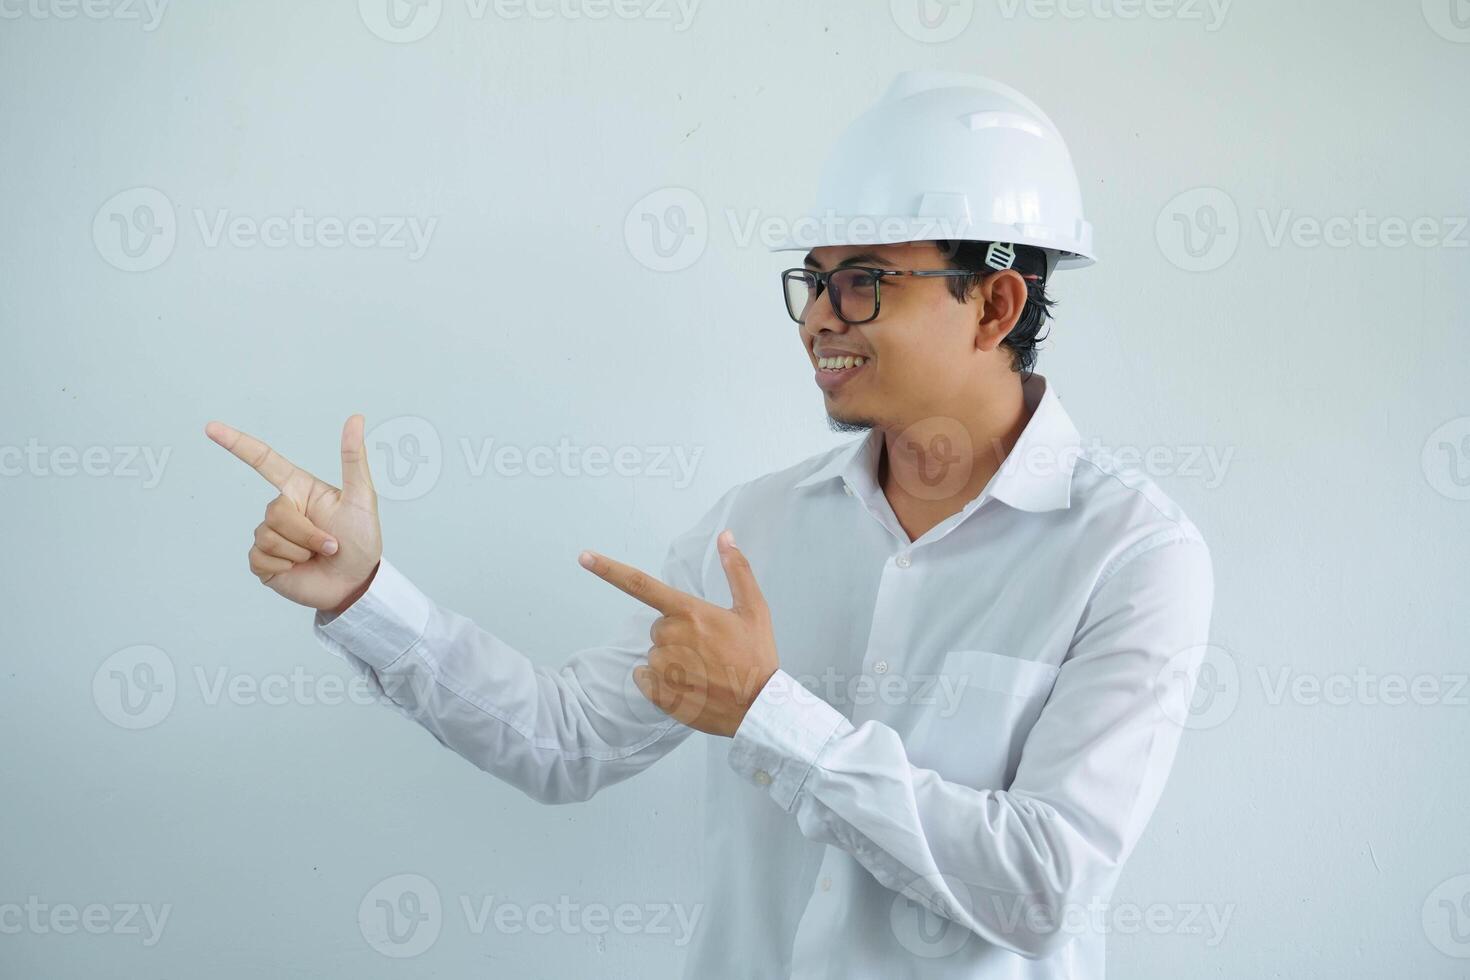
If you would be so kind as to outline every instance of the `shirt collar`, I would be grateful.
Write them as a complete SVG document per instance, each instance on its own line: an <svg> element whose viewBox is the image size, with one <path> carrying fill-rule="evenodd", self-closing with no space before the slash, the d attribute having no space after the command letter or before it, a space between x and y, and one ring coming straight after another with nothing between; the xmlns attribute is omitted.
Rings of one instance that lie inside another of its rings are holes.
<svg viewBox="0 0 1470 980"><path fill-rule="evenodd" d="M1081 443L1080 434L1045 376L1033 373L1022 382L1024 402L1032 414L1017 442L987 486L988 494L1015 508L1035 513L1070 507L1072 476ZM797 490L839 477L865 498L878 489L877 465L884 438L882 429L873 428L865 436L837 449L821 467L793 485Z"/></svg>

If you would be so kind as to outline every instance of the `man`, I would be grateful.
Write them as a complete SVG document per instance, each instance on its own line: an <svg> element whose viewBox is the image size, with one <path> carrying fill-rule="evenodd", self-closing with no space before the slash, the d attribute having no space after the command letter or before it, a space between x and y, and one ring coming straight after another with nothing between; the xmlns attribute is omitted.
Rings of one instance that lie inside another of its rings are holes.
<svg viewBox="0 0 1470 980"><path fill-rule="evenodd" d="M1091 239L1067 148L1042 110L1010 88L971 75L907 72L841 137L822 178L817 209L779 248L804 251L803 267L782 273L784 292L833 426L866 437L730 489L670 547L658 578L601 555L582 553L584 566L641 602L615 642L576 652L558 671L539 667L490 632L429 600L383 554L359 414L344 426L340 491L293 466L256 439L214 421L205 431L281 490L257 531L249 566L269 588L316 610L315 634L446 746L544 803L577 802L652 765L696 730L706 734L709 892L687 976L1102 978L1106 924L1098 918L1164 787L1208 632L1214 586L1209 551L1192 522L1144 476L1088 450L1045 377L1030 371L1053 271L1091 263Z"/></svg>

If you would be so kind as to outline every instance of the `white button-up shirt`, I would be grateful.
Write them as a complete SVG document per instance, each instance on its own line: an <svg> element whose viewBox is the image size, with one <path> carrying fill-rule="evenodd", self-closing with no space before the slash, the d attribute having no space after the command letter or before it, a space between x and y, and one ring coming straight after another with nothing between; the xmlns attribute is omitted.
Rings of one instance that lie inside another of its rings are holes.
<svg viewBox="0 0 1470 980"><path fill-rule="evenodd" d="M1107 901L1162 792L1188 712L1212 612L1211 556L1196 526L1145 475L1087 448L1044 375L1023 382L1030 420L999 471L963 509L910 541L876 480L882 431L732 488L669 546L661 579L717 604L731 604L714 538L731 527L769 603L780 664L731 739L707 735L707 899L687 962L688 978L1103 978ZM648 703L632 680L632 668L645 661L656 611L639 605L611 642L574 652L558 670L538 666L493 633L430 600L385 558L369 590L339 618L316 614L315 634L446 746L542 802L576 802L653 764L694 732Z"/></svg>

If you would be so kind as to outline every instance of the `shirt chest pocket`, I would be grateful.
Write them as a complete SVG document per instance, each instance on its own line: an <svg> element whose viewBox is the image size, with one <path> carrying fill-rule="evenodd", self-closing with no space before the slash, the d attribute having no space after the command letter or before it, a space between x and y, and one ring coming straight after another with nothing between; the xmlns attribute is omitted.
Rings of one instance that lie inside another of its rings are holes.
<svg viewBox="0 0 1470 980"><path fill-rule="evenodd" d="M934 770L947 780L983 789L1007 790L1014 778L1024 742L1050 693L1059 669L1052 665L982 650L959 650L947 652L935 681L936 695L934 703L923 710L905 743L911 763Z"/></svg>

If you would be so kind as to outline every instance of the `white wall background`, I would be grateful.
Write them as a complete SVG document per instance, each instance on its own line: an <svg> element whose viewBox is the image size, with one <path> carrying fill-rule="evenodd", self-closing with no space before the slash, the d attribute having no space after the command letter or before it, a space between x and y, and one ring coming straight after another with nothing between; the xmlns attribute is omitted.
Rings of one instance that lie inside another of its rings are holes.
<svg viewBox="0 0 1470 980"><path fill-rule="evenodd" d="M1039 363L1088 437L1155 453L1150 470L1202 528L1216 557L1217 702L1186 736L1168 791L1115 899L1156 919L1109 940L1116 977L1463 977L1470 968L1470 812L1466 662L1470 453L1466 93L1470 40L1449 1L1129 4L1126 0L952 0L923 28L914 3L700 2L692 10L628 0L634 18L433 0L409 43L386 40L385 1L169 3L159 17L118 0L0 1L0 463L0 595L0 975L8 977L675 977L685 951L671 935L476 929L460 907L698 903L701 751L693 746L581 807L543 808L475 770L388 709L295 693L268 705L248 685L348 676L310 637L310 614L258 586L244 558L272 489L202 436L208 418L236 423L335 483L339 426L359 409L386 441L416 433L441 474L382 507L387 553L428 592L550 665L604 636L627 606L574 564L583 546L655 567L667 542L730 485L834 445L774 277L788 259L739 238L746 220L800 210L828 140L905 67L982 71L1018 85L1051 112L1078 161L1103 263L1059 279L1060 317ZM692 481L647 466L633 477L474 473L464 448L554 446L698 452ZM390 960L363 939L356 910L377 883L402 872L428 877L446 904L439 940L416 960ZM220 215L256 226L300 210L304 220L435 221L425 252L292 240L283 248L210 239ZM707 213L662 272L637 202L661 188L683 188ZM126 714L114 677L142 659L174 684L142 717ZM129 259L114 221L146 203L157 190L155 225L176 230ZM1196 905L1229 919L1222 935L1185 923ZM1348 218L1337 246L1312 240L1310 223ZM160 936L120 909L169 914ZM97 935L66 917L98 903ZM163 460L157 480L131 452Z"/></svg>

